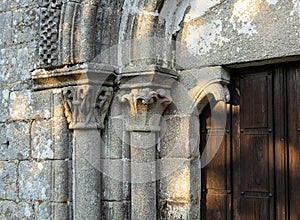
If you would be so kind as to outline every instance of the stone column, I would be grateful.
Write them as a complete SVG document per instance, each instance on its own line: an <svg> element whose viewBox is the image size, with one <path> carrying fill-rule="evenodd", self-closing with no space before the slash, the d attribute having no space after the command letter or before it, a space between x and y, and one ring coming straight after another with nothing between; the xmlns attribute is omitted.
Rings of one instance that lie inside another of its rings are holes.
<svg viewBox="0 0 300 220"><path fill-rule="evenodd" d="M101 145L101 131L104 127L104 120L112 98L113 92L111 77L113 70L96 64L93 65L89 64L80 69L73 69L71 72L76 84L64 88L63 93L65 114L69 124L69 129L73 130L73 153L72 157L73 163L73 174L72 178L73 190L73 219L77 220L86 219L101 219L101 178L100 167Z"/></svg>
<svg viewBox="0 0 300 220"><path fill-rule="evenodd" d="M156 201L156 182L157 178L156 169L156 151L157 139L160 129L160 122L161 116L166 107L173 101L170 95L171 86L177 75L172 71L154 66L149 70L136 70L131 72L123 73L121 80L121 89L120 102L127 104L125 110L126 129L130 134L131 173L131 217L133 220L146 219L152 220L157 218L156 212L157 208Z"/></svg>

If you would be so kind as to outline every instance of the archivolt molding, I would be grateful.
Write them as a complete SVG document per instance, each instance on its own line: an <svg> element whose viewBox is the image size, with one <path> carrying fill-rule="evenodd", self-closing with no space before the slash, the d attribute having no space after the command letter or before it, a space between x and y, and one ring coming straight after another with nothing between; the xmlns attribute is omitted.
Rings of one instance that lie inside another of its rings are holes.
<svg viewBox="0 0 300 220"><path fill-rule="evenodd" d="M60 65L86 62L91 60L95 55L95 30L98 5L99 5L100 1L85 1L81 2L69 1L64 1L63 4L60 0L52 1L44 0L40 6L39 21L40 19L38 52L39 56L39 67L59 66Z"/></svg>
<svg viewBox="0 0 300 220"><path fill-rule="evenodd" d="M197 113L201 112L209 100L214 99L218 102L221 101L225 102L225 103L230 101L230 94L227 86L230 82L230 77L228 71L223 68L219 66L214 67L208 67L200 69L195 69L183 72L183 74L192 74L195 79L197 83L194 87L189 90L189 95L193 102L190 108L191 112L198 109Z"/></svg>

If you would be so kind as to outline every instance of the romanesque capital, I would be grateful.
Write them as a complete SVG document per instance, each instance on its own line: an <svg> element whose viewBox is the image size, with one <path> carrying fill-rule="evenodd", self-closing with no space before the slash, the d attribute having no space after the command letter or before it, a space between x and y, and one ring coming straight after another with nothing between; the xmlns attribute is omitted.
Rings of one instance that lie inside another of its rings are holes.
<svg viewBox="0 0 300 220"><path fill-rule="evenodd" d="M81 85L79 86L68 87L63 90L64 105L65 113L70 129L98 129L96 128L104 129L104 120L106 116L113 94L113 89L110 87L103 87L88 85Z"/></svg>
<svg viewBox="0 0 300 220"><path fill-rule="evenodd" d="M176 77L176 73L170 70L155 66L147 70L131 70L131 72L122 73L120 88L120 92L118 95L118 99L123 109L123 114L125 115L127 131L160 131L160 118L167 106L172 103L173 100L170 94L172 85L175 81Z"/></svg>

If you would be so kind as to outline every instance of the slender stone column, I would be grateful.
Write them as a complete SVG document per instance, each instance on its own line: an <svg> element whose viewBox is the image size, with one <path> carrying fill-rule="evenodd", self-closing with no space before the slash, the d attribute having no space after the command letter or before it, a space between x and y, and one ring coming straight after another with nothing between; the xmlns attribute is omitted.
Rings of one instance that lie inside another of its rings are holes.
<svg viewBox="0 0 300 220"><path fill-rule="evenodd" d="M101 219L101 175L100 168L101 146L101 131L104 127L104 120L112 98L113 94L112 82L110 81L111 69L106 70L96 69L100 67L96 65L87 68L77 81L78 85L65 87L63 90L65 113L69 124L69 128L73 130L73 154L72 158L73 162L73 219L77 220L86 219Z"/></svg>
<svg viewBox="0 0 300 220"><path fill-rule="evenodd" d="M130 134L131 173L131 219L136 220L142 219L149 220L157 219L156 209L157 211L156 198L156 182L157 178L156 169L156 151L157 139L160 129L160 122L161 116L166 107L173 101L170 95L171 86L176 77L175 73L165 69L153 67L153 69L145 71L139 70L129 73L123 74L121 81L121 90L120 101L127 104L128 108L124 111L126 120L126 129Z"/></svg>

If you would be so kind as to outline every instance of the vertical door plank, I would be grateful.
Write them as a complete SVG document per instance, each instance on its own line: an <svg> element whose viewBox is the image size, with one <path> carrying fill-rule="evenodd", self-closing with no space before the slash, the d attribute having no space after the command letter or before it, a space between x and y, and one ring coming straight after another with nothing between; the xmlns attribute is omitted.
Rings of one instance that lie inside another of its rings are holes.
<svg viewBox="0 0 300 220"><path fill-rule="evenodd" d="M287 76L287 92L288 110L287 114L288 122L288 138L289 160L289 183L290 217L291 220L298 220L300 217L300 155L300 134L299 130L300 126L300 100L300 66L292 65L289 69Z"/></svg>

